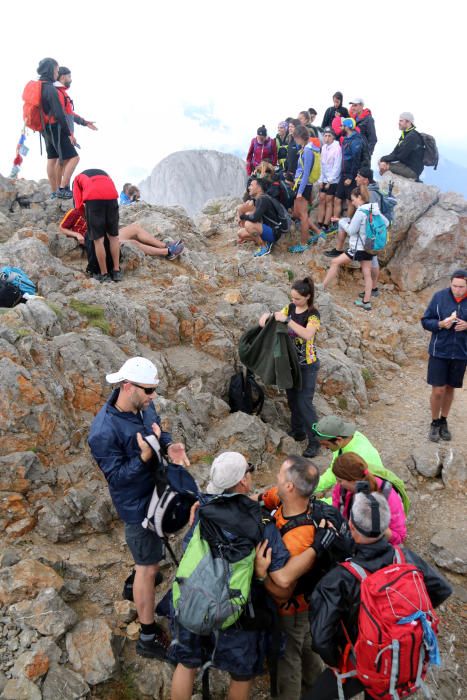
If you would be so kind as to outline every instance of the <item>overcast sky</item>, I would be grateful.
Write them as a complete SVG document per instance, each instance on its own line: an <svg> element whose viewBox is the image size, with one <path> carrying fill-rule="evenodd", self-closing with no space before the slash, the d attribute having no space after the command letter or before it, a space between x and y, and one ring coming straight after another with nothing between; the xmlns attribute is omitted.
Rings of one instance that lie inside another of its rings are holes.
<svg viewBox="0 0 467 700"><path fill-rule="evenodd" d="M245 153L257 127L264 123L274 135L279 120L311 106L317 108L319 124L335 90L343 91L345 104L354 97L363 97L374 114L379 142L374 156L389 152L398 138L397 122L400 111L413 111L418 129L434 135L443 154L467 167L467 141L462 120L467 113L467 101L464 83L465 57L465 9L451 0L442 3L420 2L327 3L237 2L202 0L159 3L142 0L138 3L81 0L67 5L25 2L3 6L0 51L2 62L2 127L0 131L0 173L9 175L22 125L22 90L27 80L35 78L39 59L49 56L72 69L73 84L69 92L80 115L96 121L99 132L76 126L76 135L81 147L79 169L96 166L107 170L119 188L125 180L140 182L165 155L186 148L208 148ZM30 149L19 175L36 180L45 175L46 157L39 154L39 137L31 132L26 141Z"/></svg>

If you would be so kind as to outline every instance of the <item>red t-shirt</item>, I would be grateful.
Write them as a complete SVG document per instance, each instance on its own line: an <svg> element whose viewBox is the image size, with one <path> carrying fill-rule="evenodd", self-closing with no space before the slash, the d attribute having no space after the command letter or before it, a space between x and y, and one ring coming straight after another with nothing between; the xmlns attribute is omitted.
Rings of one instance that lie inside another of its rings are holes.
<svg viewBox="0 0 467 700"><path fill-rule="evenodd" d="M79 234L85 237L87 232L87 223L85 218L79 209L75 208L69 210L64 217L60 223L61 227Z"/></svg>

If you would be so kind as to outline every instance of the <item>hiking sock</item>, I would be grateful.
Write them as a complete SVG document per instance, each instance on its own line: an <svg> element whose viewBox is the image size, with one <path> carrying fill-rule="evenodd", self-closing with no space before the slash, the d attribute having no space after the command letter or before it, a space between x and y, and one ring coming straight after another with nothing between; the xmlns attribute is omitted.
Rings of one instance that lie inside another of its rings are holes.
<svg viewBox="0 0 467 700"><path fill-rule="evenodd" d="M149 624L145 624L141 623L141 635L142 639L155 636L161 630L155 621L153 621L153 622Z"/></svg>
<svg viewBox="0 0 467 700"><path fill-rule="evenodd" d="M447 417L443 416L441 416L439 420L440 425L442 423L447 423Z"/></svg>

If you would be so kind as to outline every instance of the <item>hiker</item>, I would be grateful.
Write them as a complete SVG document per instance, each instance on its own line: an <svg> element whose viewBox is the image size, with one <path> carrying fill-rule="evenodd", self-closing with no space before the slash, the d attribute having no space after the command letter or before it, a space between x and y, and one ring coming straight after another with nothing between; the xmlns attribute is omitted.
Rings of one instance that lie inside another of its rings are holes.
<svg viewBox="0 0 467 700"><path fill-rule="evenodd" d="M399 128L401 135L397 144L393 151L389 154L382 157L379 162L379 171L381 175L389 171L395 174L409 179L418 180L424 168L424 153L425 147L423 139L414 124L414 115L410 112L402 112L399 118Z"/></svg>
<svg viewBox="0 0 467 700"><path fill-rule="evenodd" d="M301 125L295 128L294 133L294 140L300 146L300 150L297 168L295 175L295 198L292 218L300 220L300 226L301 240L300 244L290 247L288 252L299 253L303 253L309 248L309 235L310 229L316 234L320 233L319 228L313 224L309 217L308 211L308 207L312 200L313 188L313 183L317 181L320 175L320 149L313 144L309 142L309 134L308 130L305 126Z"/></svg>
<svg viewBox="0 0 467 700"><path fill-rule="evenodd" d="M141 627L140 635L136 645L136 653L144 657L164 659L166 654L167 638L154 618L155 600L155 578L164 555L163 542L153 531L142 527L156 483L156 477L161 465L157 455L145 440L145 436L157 436L163 456L175 464L190 465L183 444L173 442L171 434L161 429L161 421L153 402L159 381L157 368L151 361L143 357L132 357L125 362L117 372L106 375L106 381L113 386L117 385L110 397L95 417L91 425L88 441L92 454L108 483L112 501L120 517L125 524L125 539L134 561L136 571L133 586L133 595Z"/></svg>
<svg viewBox="0 0 467 700"><path fill-rule="evenodd" d="M75 168L79 158L75 147L76 140L71 130L57 89L54 84L58 80L59 64L55 59L45 58L40 61L37 71L42 86L41 97L41 108L44 115L45 122L42 134L45 142L47 154L47 175L51 188L51 199L57 198L59 194L60 178L60 169L65 162L73 160Z"/></svg>
<svg viewBox="0 0 467 700"><path fill-rule="evenodd" d="M303 453L304 457L311 458L319 454L319 443L311 427L317 419L313 401L319 367L320 365L315 344L315 337L320 328L320 316L314 302L314 284L311 276L294 282L291 289L291 303L287 305L281 310L274 313L276 321L286 323L289 336L293 339L300 369L301 381L301 389L292 388L287 390L287 399L291 414L291 427L288 433L297 442L307 440L307 447ZM271 314L265 313L259 318L259 325L264 327Z"/></svg>
<svg viewBox="0 0 467 700"><path fill-rule="evenodd" d="M347 216L351 217L355 210L352 204L350 194L356 185L355 180L356 175L361 164L363 148L363 141L362 137L355 129L355 120L351 117L342 119L342 125L345 135L342 144L342 167L340 180L337 187L335 196L342 201L346 199L347 207Z"/></svg>
<svg viewBox="0 0 467 700"><path fill-rule="evenodd" d="M414 566L405 575L392 580L393 596L398 596L398 586L402 586L398 597L397 610L404 610L402 616L410 615L421 608L432 618L431 607L437 607L451 595L452 589L449 583L422 559L410 550L403 548L397 552L384 536L390 521L390 510L386 498L380 493L369 494L357 493L354 499L349 523L352 536L355 542L355 551L351 560L334 568L317 585L311 597L310 606L310 620L313 648L330 668L326 669L313 686L312 690L303 695L303 700L335 700L338 696L337 668L341 673L345 662L344 649L349 650L347 637L353 645L358 637L358 623L367 620L365 615L367 608L360 605L360 596L364 594L361 576L367 576L370 584L370 575L400 560ZM395 677L394 682L396 686L403 673L413 683L417 682L416 675L421 653L425 654L423 644L433 643L433 639L425 639L419 620L406 627L406 634L412 632L412 643L400 658L400 667L396 668L391 656L391 647L384 655L385 661L376 665L376 669L387 669L378 693L372 684L378 682L378 673L366 677L366 685L356 678L348 678L344 684L342 697L351 698L364 691L366 700L370 700L377 695L388 697L391 663ZM387 615L391 616L389 621L395 625L400 617L394 609L383 604L379 605L376 593L374 606L380 619L368 624L373 624L387 636L386 628L383 624ZM371 640L361 639L361 646L357 648L357 666L368 657L373 669L376 653L380 657L383 653L377 643L369 646ZM425 586L429 596L429 601L422 593ZM384 587L384 572L379 585ZM353 562L362 569L355 571ZM365 686L373 693L365 692Z"/></svg>
<svg viewBox="0 0 467 700"><path fill-rule="evenodd" d="M429 356L427 382L432 388L430 400L432 419L428 438L436 443L441 439L449 442L452 436L449 430L447 420L454 397L455 388L462 388L467 362L467 269L459 269L452 273L449 287L439 291L434 294L421 320L423 328L432 333L428 352Z"/></svg>
<svg viewBox="0 0 467 700"><path fill-rule="evenodd" d="M129 188L132 186L131 183L125 183L123 186L122 190L119 197L119 202L120 206L124 206L129 205L132 203L128 193Z"/></svg>
<svg viewBox="0 0 467 700"><path fill-rule="evenodd" d="M74 207L86 216L88 235L93 242L100 272L93 277L102 283L112 280L118 282L124 278L120 267L120 256L118 196L114 183L105 171L98 169L90 169L84 171L74 179L73 188ZM110 275L107 268L106 248L103 242L107 237L113 268Z"/></svg>
<svg viewBox="0 0 467 700"><path fill-rule="evenodd" d="M300 146L295 142L294 135L296 127L301 125L299 119L293 119L288 122L288 129L289 139L286 162L285 165L285 173L290 174L293 178L297 169L299 155L300 153Z"/></svg>
<svg viewBox="0 0 467 700"><path fill-rule="evenodd" d="M179 256L184 250L184 242L180 240L172 244L168 245L159 240L143 228L140 224L133 223L119 229L119 234L120 246L129 240L147 255L153 256L166 257L167 260L173 260ZM78 241L79 245L84 245L87 232L87 226L86 219L77 208L68 211L60 223L59 227L60 231L69 237L74 238Z"/></svg>
<svg viewBox="0 0 467 700"><path fill-rule="evenodd" d="M345 239L345 235L349 234L349 250L334 257L323 281L323 285L325 289L336 279L340 266L348 265L353 261L360 262L365 286L363 298L359 297L354 303L358 307L370 312L372 308L371 302L373 285L372 278L372 264L373 254L365 251L366 228L369 212L374 216L381 215L387 227L389 221L380 213L378 203L370 203L370 196L367 188L362 186L353 188L351 199L355 211L351 220L347 217L339 220L338 245Z"/></svg>
<svg viewBox="0 0 467 700"><path fill-rule="evenodd" d="M309 119L309 123L308 127L310 132L310 136L317 139L322 140L322 128L319 126L313 124L317 116L317 111L312 107L308 108Z"/></svg>
<svg viewBox="0 0 467 700"><path fill-rule="evenodd" d="M355 115L356 126L359 127L362 137L365 138L368 146L370 160L377 142L377 139L374 119L370 110L364 106L364 102L362 98L355 98L349 103ZM370 162L366 165L370 166Z"/></svg>
<svg viewBox="0 0 467 700"><path fill-rule="evenodd" d="M278 124L278 131L276 136L277 162L280 168L284 170L287 158L287 155L289 139L288 123L287 121L283 121Z"/></svg>
<svg viewBox="0 0 467 700"><path fill-rule="evenodd" d="M370 467L362 457L353 452L347 452L338 456L334 462L332 468L333 473L336 477L337 483L332 492L332 505L338 509L345 518L349 520L355 494L360 490L363 482L368 483L368 493L381 492L387 500L391 515L389 526L384 535L391 545L397 545L403 542L407 536L406 521L403 504L400 496L390 482L372 474Z"/></svg>
<svg viewBox="0 0 467 700"><path fill-rule="evenodd" d="M301 126L305 127L307 129L309 138L319 139L319 136L316 127L312 126L312 122L316 115L316 112L312 120L309 110L303 110L299 112L298 117L297 117L299 121Z"/></svg>
<svg viewBox="0 0 467 700"><path fill-rule="evenodd" d="M333 94L333 105L326 109L321 126L323 130L327 127L332 127L333 118L338 117L339 119L348 117L349 115L347 108L343 107L343 96L342 92L338 91Z"/></svg>
<svg viewBox="0 0 467 700"><path fill-rule="evenodd" d="M268 137L266 127L263 125L258 128L256 137L252 139L246 159L246 166L247 174L250 176L261 161L268 160L275 166L277 163L277 149L275 139Z"/></svg>
<svg viewBox="0 0 467 700"><path fill-rule="evenodd" d="M325 127L323 134L324 143L321 150L321 172L318 182L320 186L318 214L318 227L326 232L330 226L332 217L339 217L341 212L341 200L335 197L337 188L340 178L342 166L342 150L340 145L335 139L335 135L333 131L330 127Z"/></svg>
<svg viewBox="0 0 467 700"><path fill-rule="evenodd" d="M138 203L141 199L141 194L139 188L134 185L131 185L128 189L128 195L131 204Z"/></svg>
<svg viewBox="0 0 467 700"><path fill-rule="evenodd" d="M253 241L258 247L257 251L254 253L254 257L262 257L270 253L275 242L276 238L273 228L266 221L270 223L275 220L276 215L276 211L273 200L266 193L271 183L267 179L254 176L251 180L248 190L251 197L254 202L254 210L249 213L240 213L239 218L240 222L244 222L244 226L239 228L237 235L237 242L239 245L247 241Z"/></svg>
<svg viewBox="0 0 467 700"><path fill-rule="evenodd" d="M74 134L74 125L75 123L89 128L95 132L97 129L95 122L84 119L74 112L74 104L68 94L68 90L72 84L71 70L64 66L59 66L58 78L54 85L57 89L60 101L66 116L70 132ZM72 175L75 170L80 159L78 155L67 160L57 162L59 189L58 187L57 197L63 199L71 199L73 195L69 186Z"/></svg>

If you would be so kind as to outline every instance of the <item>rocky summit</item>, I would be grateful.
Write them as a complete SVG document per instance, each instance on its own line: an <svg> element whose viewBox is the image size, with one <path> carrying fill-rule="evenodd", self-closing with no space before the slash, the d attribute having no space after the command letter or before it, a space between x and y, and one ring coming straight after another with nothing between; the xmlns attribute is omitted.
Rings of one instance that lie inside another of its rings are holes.
<svg viewBox="0 0 467 700"><path fill-rule="evenodd" d="M285 393L268 386L262 417L229 412L226 389L238 365L238 339L264 312L278 310L288 301L291 281L311 272L317 282L323 279L327 259L321 254L331 243L321 240L300 257L286 252L299 234L286 234L266 259L253 258L249 245L235 246L237 196L227 196L204 203L203 196L177 199L187 208L142 203L121 209L121 223L138 222L160 239L185 240L185 252L174 262L147 257L130 242L122 246L124 282L103 285L85 275L85 260L76 242L59 233L58 224L70 204L49 200L48 183L0 178L0 265L19 265L37 284L40 297L0 312L0 523L3 534L0 549L0 698L72 699L81 697L169 699L172 667L135 656L134 641L139 629L133 604L120 601L123 583L131 569L131 559L105 481L88 452L87 437L90 422L110 393L104 377L133 355L143 355L156 362L161 379L156 403L165 425L187 446L194 476L205 486L212 457L224 449L238 450L257 465L256 486L269 485L285 455L296 452L298 446L287 434L289 416ZM465 627L467 554L465 509L467 434L464 429L467 401L460 391L453 408L454 439L447 447L427 442L428 391L425 382L428 337L419 320L433 291L446 285L446 275L466 262L467 202L459 195L391 176L398 205L381 277L381 293L369 313L352 306L362 284L359 269L346 270L331 293L318 292L317 302L323 326L316 342L321 363L315 402L320 416L336 412L353 419L381 452L384 463L405 479L413 505L408 521L409 545L441 569L454 585L454 595L442 606L440 640L443 662L441 670L427 680L436 699L467 697ZM223 698L227 680L222 673L212 672L212 697ZM266 679L256 682L255 698L268 698ZM168 561L164 569L166 591L174 570ZM322 454L315 461L323 470L330 460ZM234 163L228 181L240 172Z"/></svg>

